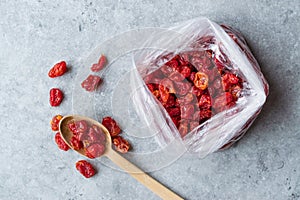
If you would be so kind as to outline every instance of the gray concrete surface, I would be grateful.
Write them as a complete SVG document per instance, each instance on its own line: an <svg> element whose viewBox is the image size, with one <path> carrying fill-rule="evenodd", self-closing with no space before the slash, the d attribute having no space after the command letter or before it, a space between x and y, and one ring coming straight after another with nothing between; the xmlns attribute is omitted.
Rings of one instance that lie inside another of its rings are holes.
<svg viewBox="0 0 300 200"><path fill-rule="evenodd" d="M94 178L86 180L75 171L74 163L81 157L73 152L63 152L58 150L53 139L54 134L49 128L49 121L53 115L58 113L67 114L71 111L72 81L76 73L75 67L61 79L50 80L47 76L48 69L57 61L63 59L72 65L78 57L88 54L95 46L111 36L130 29L147 26L167 26L176 22L200 16L205 16L217 22L226 23L240 30L248 41L270 85L270 94L264 109L251 128L240 142L229 150L212 154L202 160L189 155L185 155L169 166L161 170L151 173L151 175L185 198L197 200L204 199L255 199L290 200L300 199L300 100L299 96L300 79L299 52L300 12L298 0L228 1L224 0L218 1L145 1L81 1L75 0L57 1L32 0L16 1L0 0L0 78L1 82L0 93L0 199L106 199L158 199L155 195L124 173L100 165L98 174ZM64 88L66 98L59 108L50 108L48 101L49 88L56 86Z"/></svg>

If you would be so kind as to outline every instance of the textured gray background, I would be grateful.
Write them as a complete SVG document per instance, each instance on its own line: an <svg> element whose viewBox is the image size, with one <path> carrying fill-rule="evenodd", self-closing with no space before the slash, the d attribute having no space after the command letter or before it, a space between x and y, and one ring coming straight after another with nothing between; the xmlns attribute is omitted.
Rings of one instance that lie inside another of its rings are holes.
<svg viewBox="0 0 300 200"><path fill-rule="evenodd" d="M1 82L0 93L0 199L158 199L155 195L124 173L118 172L102 166L98 175L91 179L83 179L74 168L74 164L80 157L73 152L63 152L58 150L53 140L54 133L49 129L49 121L53 115L58 113L67 114L71 109L71 90L76 68L74 68L62 78L51 80L47 77L48 70L56 61L64 59L71 64L79 57L88 54L97 44L114 35L133 28L148 26L167 26L172 23L200 16L205 16L217 22L224 22L238 29L244 34L261 66L262 70L270 84L270 94L262 113L242 140L234 147L226 151L213 154L202 160L186 155L165 169L150 174L187 199L300 199L300 132L299 128L300 116L300 81L299 52L300 12L298 0L265 1L241 1L237 0L225 1L178 1L79 1L75 0L55 1L34 0L18 1L0 0L0 78ZM55 86L63 87L67 98L59 108L50 108L48 101L49 88Z"/></svg>

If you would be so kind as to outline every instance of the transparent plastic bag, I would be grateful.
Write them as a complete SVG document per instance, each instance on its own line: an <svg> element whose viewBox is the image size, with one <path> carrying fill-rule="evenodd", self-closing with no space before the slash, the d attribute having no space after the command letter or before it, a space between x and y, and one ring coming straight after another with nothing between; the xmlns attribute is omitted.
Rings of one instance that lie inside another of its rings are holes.
<svg viewBox="0 0 300 200"><path fill-rule="evenodd" d="M197 18L179 24L166 30L170 34L154 34L144 39L143 48L134 55L133 62L136 68L135 72L131 73L130 80L131 91L136 91L133 96L134 107L142 120L151 127L159 144L164 147L173 140L182 140L188 151L203 157L210 153L229 146L242 137L259 113L268 95L268 85L257 62L251 53L244 39L240 33L225 25L219 25L205 18Z"/></svg>

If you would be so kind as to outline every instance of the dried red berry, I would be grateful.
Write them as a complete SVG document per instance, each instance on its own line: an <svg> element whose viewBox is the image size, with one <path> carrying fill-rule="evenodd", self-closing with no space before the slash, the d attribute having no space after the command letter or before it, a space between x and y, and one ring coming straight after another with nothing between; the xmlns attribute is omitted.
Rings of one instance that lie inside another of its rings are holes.
<svg viewBox="0 0 300 200"><path fill-rule="evenodd" d="M62 138L59 132L57 132L55 136L55 141L57 145L59 148L60 149L66 151L68 151L70 147L68 146Z"/></svg>
<svg viewBox="0 0 300 200"><path fill-rule="evenodd" d="M103 144L98 143L94 143L94 144L89 145L85 150L86 155L90 158L94 158L99 157L105 152L105 145Z"/></svg>
<svg viewBox="0 0 300 200"><path fill-rule="evenodd" d="M98 63L92 65L91 70L91 71L96 72L100 71L101 70L104 68L107 61L106 57L104 56L106 55L101 55L100 59L99 59Z"/></svg>
<svg viewBox="0 0 300 200"><path fill-rule="evenodd" d="M120 136L115 137L113 139L113 143L117 151L121 152L122 153L127 153L130 148L130 146L129 142Z"/></svg>
<svg viewBox="0 0 300 200"><path fill-rule="evenodd" d="M54 131L58 131L59 129L59 124L60 120L64 117L61 115L55 115L50 122L51 126L51 129Z"/></svg>
<svg viewBox="0 0 300 200"><path fill-rule="evenodd" d="M53 66L48 73L48 75L50 78L54 78L60 76L61 76L67 71L66 62L64 61L62 61L58 63Z"/></svg>
<svg viewBox="0 0 300 200"><path fill-rule="evenodd" d="M163 85L159 85L159 89L160 95L162 102L167 102L170 94L169 93L169 89Z"/></svg>
<svg viewBox="0 0 300 200"><path fill-rule="evenodd" d="M81 87L85 89L85 90L90 92L95 91L101 82L102 81L100 77L95 75L90 75L81 83Z"/></svg>
<svg viewBox="0 0 300 200"><path fill-rule="evenodd" d="M194 81L193 81L195 86L200 89L203 90L205 90L208 86L208 77L205 73L199 72L198 71L195 75Z"/></svg>
<svg viewBox="0 0 300 200"><path fill-rule="evenodd" d="M50 105L53 106L59 106L61 103L64 97L63 93L60 89L56 88L52 88L50 91Z"/></svg>
<svg viewBox="0 0 300 200"><path fill-rule="evenodd" d="M119 133L120 135L121 130L119 126L115 120L113 118L109 117L104 117L102 121L102 123L106 128L109 132L112 137L117 136Z"/></svg>
<svg viewBox="0 0 300 200"><path fill-rule="evenodd" d="M83 144L82 141L80 141L77 137L73 136L71 139L71 144L74 150L81 150L79 149L83 148Z"/></svg>
<svg viewBox="0 0 300 200"><path fill-rule="evenodd" d="M96 172L93 166L88 162L84 160L81 160L76 162L76 168L84 177L89 178L95 175L96 173Z"/></svg>
<svg viewBox="0 0 300 200"><path fill-rule="evenodd" d="M191 68L187 66L183 66L181 72L180 73L186 78L190 77L191 73Z"/></svg>
<svg viewBox="0 0 300 200"><path fill-rule="evenodd" d="M212 104L210 95L206 94L205 94L201 95L201 96L198 102L200 110L201 109L208 109L210 108Z"/></svg>

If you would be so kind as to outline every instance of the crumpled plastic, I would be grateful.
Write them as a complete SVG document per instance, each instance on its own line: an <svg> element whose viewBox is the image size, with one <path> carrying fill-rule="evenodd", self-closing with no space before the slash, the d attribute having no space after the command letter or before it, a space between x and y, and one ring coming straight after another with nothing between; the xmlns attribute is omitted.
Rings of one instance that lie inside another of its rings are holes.
<svg viewBox="0 0 300 200"><path fill-rule="evenodd" d="M156 140L163 147L167 146L173 140L182 140L188 151L202 157L218 150L227 148L242 137L260 112L268 96L269 86L260 69L245 40L241 34L227 25L219 25L206 18L196 18L165 29L165 33L153 34L145 39L144 46L134 56L133 61L137 71L130 76L130 86L133 90L142 85L143 89L139 89L134 96L134 107L142 120L146 122L156 134ZM153 46L158 48L148 48Z"/></svg>

